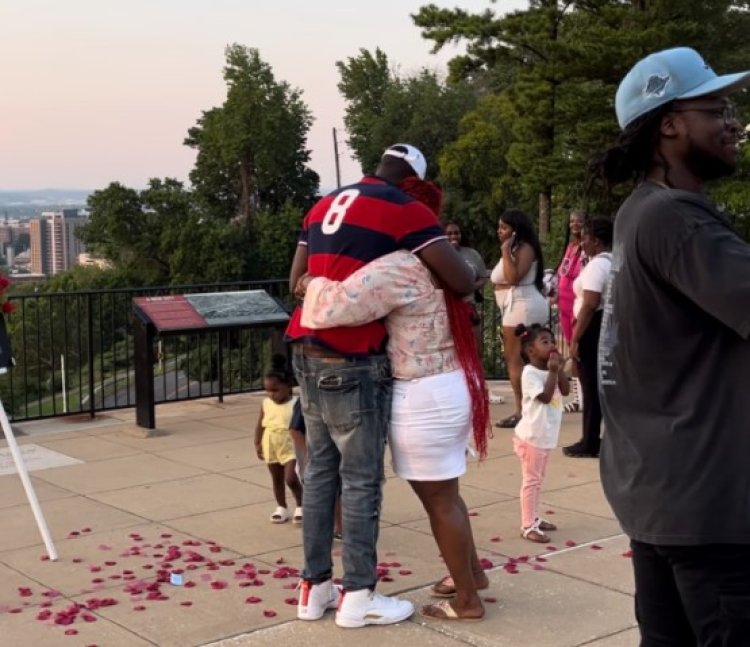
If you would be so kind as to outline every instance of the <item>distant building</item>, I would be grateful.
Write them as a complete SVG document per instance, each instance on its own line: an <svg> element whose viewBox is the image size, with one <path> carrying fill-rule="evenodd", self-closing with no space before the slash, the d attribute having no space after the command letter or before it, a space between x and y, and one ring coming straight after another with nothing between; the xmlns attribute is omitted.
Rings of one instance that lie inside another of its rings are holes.
<svg viewBox="0 0 750 647"><path fill-rule="evenodd" d="M65 209L57 212L43 212L41 217L30 221L31 267L33 273L52 276L70 269L77 263L78 255L86 252L85 245L75 237L75 229L88 222L88 218L80 216L77 209Z"/></svg>
<svg viewBox="0 0 750 647"><path fill-rule="evenodd" d="M108 260L96 257L91 255L87 253L82 253L78 255L77 263L78 265L89 266L96 266L102 269L109 269L113 266Z"/></svg>

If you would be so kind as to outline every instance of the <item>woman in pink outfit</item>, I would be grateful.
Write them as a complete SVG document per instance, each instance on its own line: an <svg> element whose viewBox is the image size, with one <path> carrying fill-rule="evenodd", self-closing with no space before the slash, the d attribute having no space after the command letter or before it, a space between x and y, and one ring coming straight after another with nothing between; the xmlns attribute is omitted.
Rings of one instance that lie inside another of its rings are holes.
<svg viewBox="0 0 750 647"><path fill-rule="evenodd" d="M583 212L573 210L570 214L564 254L557 269L557 288L556 292L559 320L565 347L569 346L572 338L574 314L573 309L575 298L573 283L583 269L586 257L582 245L582 238L585 216ZM580 385L576 377L572 381L573 400L565 406L565 411L569 413L580 411L583 407Z"/></svg>

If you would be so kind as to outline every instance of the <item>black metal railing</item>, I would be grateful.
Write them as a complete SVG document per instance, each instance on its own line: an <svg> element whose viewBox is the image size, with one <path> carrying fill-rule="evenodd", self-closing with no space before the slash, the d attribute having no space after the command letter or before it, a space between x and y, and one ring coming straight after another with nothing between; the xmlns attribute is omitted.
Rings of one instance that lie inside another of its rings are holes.
<svg viewBox="0 0 750 647"><path fill-rule="evenodd" d="M132 306L132 297L255 289L263 289L289 306L293 306L286 279L266 281L53 293L38 293L10 296L17 310L7 319L16 362L15 368L0 377L0 397L11 419L17 421L98 412L135 406ZM262 371L270 364L271 332L265 328L159 337L155 370L155 401L159 403L227 395L262 389ZM487 378L494 379L507 377L502 352L501 320L491 289L486 288L484 301L480 306L483 316L483 358Z"/></svg>

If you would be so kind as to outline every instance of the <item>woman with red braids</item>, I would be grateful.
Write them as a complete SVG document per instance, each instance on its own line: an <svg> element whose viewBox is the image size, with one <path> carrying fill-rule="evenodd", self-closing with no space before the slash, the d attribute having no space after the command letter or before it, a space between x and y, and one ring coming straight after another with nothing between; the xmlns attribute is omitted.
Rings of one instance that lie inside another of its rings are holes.
<svg viewBox="0 0 750 647"><path fill-rule="evenodd" d="M485 615L478 590L487 588L489 583L477 557L467 509L459 491L459 477L466 472L466 450L471 435L481 460L486 455L489 424L489 401L482 368L475 344L468 304L436 285L430 272L413 253L398 251L373 261L341 282L304 276L301 287L306 288L302 319L303 325L312 328L356 325L383 318L389 334L387 351L395 377L389 439L395 474L409 482L428 514L435 539L450 574L432 587L432 595L446 599L438 603L424 606L420 612L424 617L447 620L479 620ZM400 188L439 212L442 194L435 184L409 177Z"/></svg>

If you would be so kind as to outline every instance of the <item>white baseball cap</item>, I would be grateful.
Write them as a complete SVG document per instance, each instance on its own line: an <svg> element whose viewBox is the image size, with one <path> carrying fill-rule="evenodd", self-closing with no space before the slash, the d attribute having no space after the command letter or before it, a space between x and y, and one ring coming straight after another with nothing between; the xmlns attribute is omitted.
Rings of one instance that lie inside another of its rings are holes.
<svg viewBox="0 0 750 647"><path fill-rule="evenodd" d="M402 159L411 167L420 179L424 179L426 174L427 167L427 163L425 158L421 151L412 145L403 143L399 143L391 146L384 152L382 157L388 156L395 157Z"/></svg>

